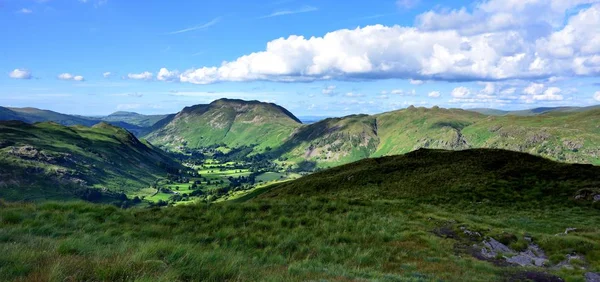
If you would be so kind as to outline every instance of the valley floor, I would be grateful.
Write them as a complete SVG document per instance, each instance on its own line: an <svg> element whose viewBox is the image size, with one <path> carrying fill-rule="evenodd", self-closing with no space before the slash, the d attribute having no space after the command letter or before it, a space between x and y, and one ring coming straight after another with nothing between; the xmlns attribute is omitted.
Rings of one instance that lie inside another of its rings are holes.
<svg viewBox="0 0 600 282"><path fill-rule="evenodd" d="M469 206L434 206L402 200L389 201L352 199L346 200L329 200L322 198L281 200L257 200L233 204L226 203L186 205L169 208L135 209L124 210L111 206L77 203L14 204L0 202L0 281L184 281L195 280L218 281L297 281L316 280L337 281L366 280L389 281L499 281L541 277L552 279L556 275L568 281L584 281L585 272L600 271L600 219L598 211L590 208L541 206L519 208L473 204ZM464 228L486 236L515 239L506 243L517 249L527 235L547 253L549 260L546 267L529 268L507 265L501 258L484 260L475 257L472 246L480 242L470 241L461 234ZM582 257L569 268L552 267L565 259L566 254L577 254ZM556 236L567 228L578 228L567 235Z"/></svg>

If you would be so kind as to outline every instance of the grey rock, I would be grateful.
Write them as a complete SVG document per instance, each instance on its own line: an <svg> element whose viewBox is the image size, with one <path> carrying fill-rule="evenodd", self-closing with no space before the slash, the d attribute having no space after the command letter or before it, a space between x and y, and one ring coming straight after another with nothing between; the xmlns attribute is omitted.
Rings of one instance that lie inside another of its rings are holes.
<svg viewBox="0 0 600 282"><path fill-rule="evenodd" d="M493 238L488 239L490 240L484 240L483 243L484 247L481 250L481 254L485 257L490 258L494 258L499 254L515 254L515 251L514 251L507 246L498 241Z"/></svg>
<svg viewBox="0 0 600 282"><path fill-rule="evenodd" d="M589 272L584 274L586 275L585 276L586 282L600 282L600 273Z"/></svg>
<svg viewBox="0 0 600 282"><path fill-rule="evenodd" d="M543 251L538 245L534 244L530 244L527 250L521 252L514 256L507 258L506 261L513 264L517 264L521 266L531 266L542 267L548 261L547 257Z"/></svg>

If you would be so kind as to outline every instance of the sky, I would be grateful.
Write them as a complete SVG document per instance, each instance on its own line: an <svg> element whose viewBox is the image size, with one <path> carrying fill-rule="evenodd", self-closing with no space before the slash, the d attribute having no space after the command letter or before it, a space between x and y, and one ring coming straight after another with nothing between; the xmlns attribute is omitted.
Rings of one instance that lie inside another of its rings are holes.
<svg viewBox="0 0 600 282"><path fill-rule="evenodd" d="M176 113L186 106L208 103L218 98L235 98L278 103L299 116L339 116L361 113L372 114L414 106L457 108L491 108L511 110L551 106L588 106L600 103L600 0L493 0L471 1L389 0L238 0L173 1L155 0L138 1L108 0L0 0L0 107L34 107L79 115L105 115L117 111L132 111L145 114Z"/></svg>

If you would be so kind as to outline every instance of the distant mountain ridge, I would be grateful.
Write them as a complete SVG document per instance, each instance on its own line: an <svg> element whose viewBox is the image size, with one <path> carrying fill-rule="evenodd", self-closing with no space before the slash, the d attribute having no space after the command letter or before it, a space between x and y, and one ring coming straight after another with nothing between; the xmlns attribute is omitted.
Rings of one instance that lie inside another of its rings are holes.
<svg viewBox="0 0 600 282"><path fill-rule="evenodd" d="M186 107L176 114L160 116L147 116L129 112L118 112L105 117L111 119L110 123L124 128L167 150L174 151L191 151L207 147L224 145L230 148L243 147L252 147L253 154L264 153L271 159L276 159L291 165L309 161L323 167L340 165L366 158L402 154L421 148L460 150L472 148L497 148L529 153L565 162L600 164L600 106L578 107L537 108L526 111L509 112L487 109L446 109L435 107L429 109L412 107L400 110L373 115L354 115L338 118L329 118L309 124L302 124L299 119L283 107L270 103L232 99L219 99L211 103ZM63 124L76 122L95 123L99 119L69 119L71 116L51 112L45 116ZM7 119L31 110L23 110L19 113L5 108L0 108L0 118ZM151 126L141 127L122 120L136 121ZM40 116L29 113L29 122Z"/></svg>
<svg viewBox="0 0 600 282"><path fill-rule="evenodd" d="M55 122L62 125L68 126L75 125L92 126L102 122L106 122L125 129L133 133L137 136L141 136L151 131L153 126L161 120L170 115L146 115L130 112L116 112L108 116L92 117L64 114L52 111L28 107L24 108L12 108L0 107L0 120L17 120L29 123L44 122Z"/></svg>
<svg viewBox="0 0 600 282"><path fill-rule="evenodd" d="M600 105L594 105L596 106L580 107L542 107L523 110L508 111L488 108L479 108L467 109L467 110L476 112L488 115L499 116L507 115L524 116L531 116L543 114L554 113L565 113L580 112L597 109L600 109Z"/></svg>

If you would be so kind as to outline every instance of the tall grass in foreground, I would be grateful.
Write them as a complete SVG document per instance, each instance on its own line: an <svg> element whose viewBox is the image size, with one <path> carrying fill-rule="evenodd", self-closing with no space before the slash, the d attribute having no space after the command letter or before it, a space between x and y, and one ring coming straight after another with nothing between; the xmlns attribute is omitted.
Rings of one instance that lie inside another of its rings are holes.
<svg viewBox="0 0 600 282"><path fill-rule="evenodd" d="M322 198L267 200L233 204L194 205L165 208L122 210L114 207L81 203L14 204L0 203L0 281L184 281L195 280L218 281L294 281L323 279L337 281L362 279L384 281L499 281L522 269L498 267L457 250L458 240L436 236L432 231L441 226L464 226L490 234L531 235L551 256L558 257L572 251L583 254L591 270L600 271L600 218L596 209L555 207L514 209L490 206L483 209L478 206L435 206L403 200L390 201L334 200ZM580 281L583 272L579 270L563 270L556 273L572 281ZM569 236L553 236L568 227L580 229Z"/></svg>

